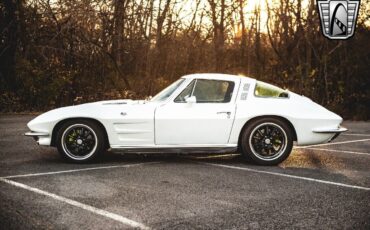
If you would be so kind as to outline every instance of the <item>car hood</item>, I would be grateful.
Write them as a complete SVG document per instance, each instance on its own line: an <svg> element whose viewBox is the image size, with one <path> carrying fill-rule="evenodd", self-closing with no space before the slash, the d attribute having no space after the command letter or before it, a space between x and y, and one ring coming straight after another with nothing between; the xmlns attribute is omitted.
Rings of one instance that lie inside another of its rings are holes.
<svg viewBox="0 0 370 230"><path fill-rule="evenodd" d="M27 125L32 131L47 131L42 127L52 126L61 120L74 117L94 118L98 118L100 117L109 110L108 108L119 106L126 109L139 109L139 107L148 105L153 103L148 101L140 100L107 100L105 101L101 101L71 106L63 107L51 110L40 115L30 121Z"/></svg>
<svg viewBox="0 0 370 230"><path fill-rule="evenodd" d="M147 101L142 100L138 100L124 99L121 99L117 100L107 100L95 102L82 104L78 106L98 105L123 105L128 104L126 105L138 104L142 104L146 102Z"/></svg>

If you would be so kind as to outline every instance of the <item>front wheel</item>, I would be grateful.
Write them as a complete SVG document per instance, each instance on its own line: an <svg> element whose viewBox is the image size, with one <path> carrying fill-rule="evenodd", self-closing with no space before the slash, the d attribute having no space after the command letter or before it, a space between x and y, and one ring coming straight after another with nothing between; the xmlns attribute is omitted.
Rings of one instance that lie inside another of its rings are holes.
<svg viewBox="0 0 370 230"><path fill-rule="evenodd" d="M104 134L99 126L95 123L90 121L80 120L72 120L64 123L57 133L57 148L59 152L63 157L69 161L74 162L84 162L91 161L94 159L104 151L105 141Z"/></svg>
<svg viewBox="0 0 370 230"><path fill-rule="evenodd" d="M261 165L276 165L280 163L286 159L290 154L292 150L293 144L293 136L292 131L288 125L284 122L278 119L274 118L263 118L254 121L245 129L242 135L241 146L242 152L246 159L254 162Z"/></svg>

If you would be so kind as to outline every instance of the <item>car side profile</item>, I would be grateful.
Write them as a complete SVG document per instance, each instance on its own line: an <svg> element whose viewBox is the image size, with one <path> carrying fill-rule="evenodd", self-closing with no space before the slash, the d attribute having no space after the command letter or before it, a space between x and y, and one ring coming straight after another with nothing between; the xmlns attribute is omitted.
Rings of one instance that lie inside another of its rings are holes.
<svg viewBox="0 0 370 230"><path fill-rule="evenodd" d="M263 82L251 78L239 76L222 74L193 74L182 77L159 93L150 100L116 100L95 102L55 109L42 114L30 121L27 125L31 131L24 135L34 137L38 144L56 147L61 155L66 159L75 162L83 162L95 159L109 148L113 151L144 153L227 153L240 152L247 159L261 165L275 165L285 160L291 152L294 143L299 146L324 143L332 140L347 129L340 126L343 118L317 104L308 98Z"/></svg>

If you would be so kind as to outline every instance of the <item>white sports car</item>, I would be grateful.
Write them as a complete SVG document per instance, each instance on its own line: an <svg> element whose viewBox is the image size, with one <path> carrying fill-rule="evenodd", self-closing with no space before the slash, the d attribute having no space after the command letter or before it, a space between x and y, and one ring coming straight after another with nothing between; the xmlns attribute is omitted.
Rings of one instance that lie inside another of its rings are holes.
<svg viewBox="0 0 370 230"><path fill-rule="evenodd" d="M68 160L76 162L83 162L92 160L109 149L127 152L148 153L161 153L166 152L176 153L223 152L227 153L241 152L245 158L261 165L276 165L288 157L295 141L297 145L309 145L327 142L332 140L342 132L348 130L340 126L342 118L307 98L251 78L224 74L192 74L181 78L166 88L150 100L121 100L103 101L72 106L55 109L40 115L28 123L29 131L25 135L34 137L38 144L57 147L60 154Z"/></svg>

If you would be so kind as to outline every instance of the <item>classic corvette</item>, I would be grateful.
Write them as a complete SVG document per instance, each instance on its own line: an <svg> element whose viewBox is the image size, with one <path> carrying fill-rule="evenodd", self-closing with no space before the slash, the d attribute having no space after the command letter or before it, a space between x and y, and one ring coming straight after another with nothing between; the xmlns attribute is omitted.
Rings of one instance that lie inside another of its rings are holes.
<svg viewBox="0 0 370 230"><path fill-rule="evenodd" d="M110 100L65 107L52 110L38 116L27 124L30 130L25 135L34 137L38 144L57 147L58 151L65 159L75 162L83 162L95 159L109 149L116 151L144 153L201 153L205 152L220 153L241 152L245 158L257 164L264 165L275 165L285 160L292 151L293 143L297 145L311 145L331 141L341 133L348 130L340 126L343 118L317 104L308 98L263 82L246 77L222 74L193 74L182 77L149 100Z"/></svg>

